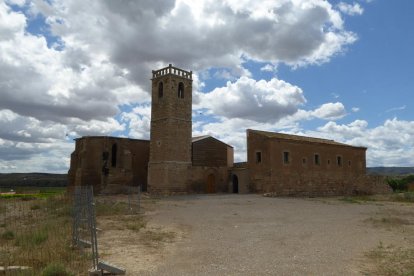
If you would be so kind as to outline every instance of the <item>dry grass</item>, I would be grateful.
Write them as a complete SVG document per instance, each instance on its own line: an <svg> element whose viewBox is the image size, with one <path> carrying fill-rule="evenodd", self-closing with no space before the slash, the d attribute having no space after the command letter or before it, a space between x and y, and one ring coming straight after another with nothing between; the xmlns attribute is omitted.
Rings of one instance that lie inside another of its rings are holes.
<svg viewBox="0 0 414 276"><path fill-rule="evenodd" d="M377 247L366 254L371 263L368 269L363 272L367 275L387 275L391 276L402 275L414 275L414 249L410 249L392 246L393 245L384 246L381 242Z"/></svg>
<svg viewBox="0 0 414 276"><path fill-rule="evenodd" d="M35 275L41 275L43 269L52 263L58 263L67 268L76 274L87 271L89 265L89 261L84 255L70 247L71 239L71 219L70 215L71 203L68 199L62 196L57 196L44 199L35 198L30 200L14 199L3 199L1 203L4 209L0 217L0 256L0 266L27 266L31 267L30 274Z"/></svg>
<svg viewBox="0 0 414 276"><path fill-rule="evenodd" d="M393 227L397 227L405 225L409 225L413 224L410 220L398 217L392 216L386 216L384 217L374 218L372 217L366 220L367 222L371 223L375 226Z"/></svg>
<svg viewBox="0 0 414 276"><path fill-rule="evenodd" d="M156 229L152 230L147 230L141 234L140 238L141 242L147 246L152 247L158 247L162 245L163 243L167 242L169 243L174 241L176 236L176 233L171 231L163 231L160 229Z"/></svg>

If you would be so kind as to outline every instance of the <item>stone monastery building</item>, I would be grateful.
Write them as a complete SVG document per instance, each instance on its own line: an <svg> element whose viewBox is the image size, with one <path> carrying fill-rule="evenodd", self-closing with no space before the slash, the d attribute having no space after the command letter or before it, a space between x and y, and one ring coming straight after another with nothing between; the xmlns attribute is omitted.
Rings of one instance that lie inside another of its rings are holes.
<svg viewBox="0 0 414 276"><path fill-rule="evenodd" d="M69 180L69 188L79 185L93 185L95 191L112 193L120 192L128 186L141 186L142 190L158 194L195 193L219 193L228 192L239 193L258 192L273 193L277 195L302 195L307 196L342 195L360 193L366 194L387 191L387 187L381 178L366 175L366 147L356 147L329 140L247 129L247 162L234 164L233 155L233 147L211 136L192 137L192 73L175 67L169 66L152 72L152 103L150 141L134 139L103 136L87 136L76 139L75 151L71 155L71 162L68 174Z"/></svg>

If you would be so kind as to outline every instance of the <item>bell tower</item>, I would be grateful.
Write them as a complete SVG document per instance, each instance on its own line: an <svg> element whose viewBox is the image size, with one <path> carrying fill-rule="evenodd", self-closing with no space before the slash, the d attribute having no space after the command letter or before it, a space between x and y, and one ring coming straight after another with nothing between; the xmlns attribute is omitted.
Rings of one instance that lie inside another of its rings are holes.
<svg viewBox="0 0 414 276"><path fill-rule="evenodd" d="M152 72L152 99L151 120L150 143L150 156L148 168L148 188L150 192L157 193L178 193L186 191L191 167L192 103L192 73L175 67L169 64L169 66Z"/></svg>

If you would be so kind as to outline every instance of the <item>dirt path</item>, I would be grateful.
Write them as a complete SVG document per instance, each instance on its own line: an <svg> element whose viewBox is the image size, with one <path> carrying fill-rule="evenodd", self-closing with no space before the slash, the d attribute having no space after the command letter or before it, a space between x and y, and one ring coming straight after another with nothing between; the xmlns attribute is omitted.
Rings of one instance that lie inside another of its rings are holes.
<svg viewBox="0 0 414 276"><path fill-rule="evenodd" d="M265 198L259 195L194 195L192 196L172 197L160 200L146 214L147 226L138 233L124 230L105 231L100 240L106 253L105 258L126 268L129 275L359 275L371 268L365 254L379 246L392 245L405 248L414 246L414 213L413 206L396 203L375 203L354 204L336 199ZM163 233L155 238L151 235L156 233ZM145 239L152 241L146 243Z"/></svg>

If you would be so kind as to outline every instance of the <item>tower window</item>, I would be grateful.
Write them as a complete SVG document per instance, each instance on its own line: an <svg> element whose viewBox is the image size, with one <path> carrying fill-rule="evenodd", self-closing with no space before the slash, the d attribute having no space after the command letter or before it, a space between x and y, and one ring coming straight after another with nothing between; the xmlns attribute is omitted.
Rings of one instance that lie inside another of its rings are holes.
<svg viewBox="0 0 414 276"><path fill-rule="evenodd" d="M341 156L337 156L337 164L338 166L342 166L342 160Z"/></svg>
<svg viewBox="0 0 414 276"><path fill-rule="evenodd" d="M112 146L112 150L111 163L112 167L116 167L117 159L117 144L113 144Z"/></svg>
<svg viewBox="0 0 414 276"><path fill-rule="evenodd" d="M283 151L283 162L284 164L288 164L290 163L289 152L285 151L284 153Z"/></svg>
<svg viewBox="0 0 414 276"><path fill-rule="evenodd" d="M320 158L319 154L315 154L314 157L314 161L315 165L320 165Z"/></svg>
<svg viewBox="0 0 414 276"><path fill-rule="evenodd" d="M178 98L184 98L184 85L181 81L178 86Z"/></svg>
<svg viewBox="0 0 414 276"><path fill-rule="evenodd" d="M163 97L163 82L160 82L158 85L158 97L161 98Z"/></svg>
<svg viewBox="0 0 414 276"><path fill-rule="evenodd" d="M261 163L262 159L261 152L259 151L257 152L256 153L256 163Z"/></svg>

